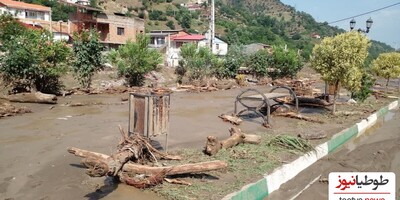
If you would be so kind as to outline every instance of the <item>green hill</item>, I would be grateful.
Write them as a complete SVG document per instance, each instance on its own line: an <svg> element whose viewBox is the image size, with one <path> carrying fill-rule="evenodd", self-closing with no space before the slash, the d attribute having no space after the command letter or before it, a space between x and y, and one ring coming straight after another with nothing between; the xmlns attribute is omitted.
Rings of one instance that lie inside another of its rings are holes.
<svg viewBox="0 0 400 200"><path fill-rule="evenodd" d="M326 23L322 23L316 22L312 16L304 12L297 11L292 7L284 4L277 0L215 0L216 4L216 35L231 44L239 44L262 43L273 45L287 45L288 48L299 49L304 58L308 58L315 43L319 43L320 39L312 37L312 34L318 34L322 38L328 36L333 36L346 30L330 26ZM210 7L207 3L202 4L200 10L194 11L190 11L180 4L194 3L198 0L92 0L91 3L101 8L107 12L115 12L127 14L127 16L138 17L146 19L146 30L175 29L184 29L193 33L204 33L208 30ZM373 40L369 60L373 59L382 52L395 51L391 46ZM41 4L53 7L53 16L66 17L67 8L61 9L50 0L24 0L24 1Z"/></svg>

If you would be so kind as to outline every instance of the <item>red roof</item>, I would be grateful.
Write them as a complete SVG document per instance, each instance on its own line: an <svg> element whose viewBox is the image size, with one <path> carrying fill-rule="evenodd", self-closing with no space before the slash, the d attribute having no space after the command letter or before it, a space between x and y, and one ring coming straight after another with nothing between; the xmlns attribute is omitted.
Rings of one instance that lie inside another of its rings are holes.
<svg viewBox="0 0 400 200"><path fill-rule="evenodd" d="M39 30L44 29L40 26L36 25L34 26L30 24L28 24L18 21L18 23L19 23L26 28L35 30Z"/></svg>
<svg viewBox="0 0 400 200"><path fill-rule="evenodd" d="M31 4L23 2L8 0L0 0L0 4L5 5L7 7L13 8L26 9L30 10L43 11L50 12L52 8L44 6L35 4Z"/></svg>
<svg viewBox="0 0 400 200"><path fill-rule="evenodd" d="M197 41L205 39L205 36L201 35L194 34L196 35L186 35L174 37L173 40L182 40L193 41Z"/></svg>

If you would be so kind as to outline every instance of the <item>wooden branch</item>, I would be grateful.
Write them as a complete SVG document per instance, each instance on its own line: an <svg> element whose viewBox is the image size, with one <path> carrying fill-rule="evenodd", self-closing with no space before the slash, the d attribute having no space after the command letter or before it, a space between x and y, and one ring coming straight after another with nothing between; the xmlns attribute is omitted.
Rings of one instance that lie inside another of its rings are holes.
<svg viewBox="0 0 400 200"><path fill-rule="evenodd" d="M260 135L246 134L240 131L242 130L236 127L233 127L229 130L232 136L234 134L239 134L243 135L244 140L243 141L244 143L255 144L260 144L261 142L261 137Z"/></svg>
<svg viewBox="0 0 400 200"><path fill-rule="evenodd" d="M304 116L303 115L292 112L287 112L289 113L276 113L273 115L278 116L293 118L307 121L311 122L320 123L320 124L324 123L324 121L316 119L310 117Z"/></svg>
<svg viewBox="0 0 400 200"><path fill-rule="evenodd" d="M211 162L206 162L190 164L179 165L175 166L159 167L153 167L144 165L136 164L129 162L124 164L121 171L125 172L139 174L143 174L152 175L160 173L164 170L166 171L166 175L173 175L191 173L197 173L216 170L223 169L227 167L227 163L220 161L209 161ZM103 154L84 150L71 147L73 148L68 148L68 152L77 156L87 158L93 158L97 159L97 163L101 164L102 163L106 163L110 156ZM89 164L88 166L93 166L93 164ZM86 167L88 163L84 163Z"/></svg>
<svg viewBox="0 0 400 200"><path fill-rule="evenodd" d="M226 162L220 161L208 161L210 162L205 162L190 164L179 165L175 166L159 167L152 167L148 166L129 163L125 164L123 168L123 171L139 174L155 174L159 173L164 170L167 170L166 175L176 175L180 174L197 173L210 171L222 169L226 168L228 166Z"/></svg>
<svg viewBox="0 0 400 200"><path fill-rule="evenodd" d="M239 125L241 124L243 120L235 116L225 115L227 114L222 114L218 117L224 120L222 121L229 122L235 125Z"/></svg>
<svg viewBox="0 0 400 200"><path fill-rule="evenodd" d="M0 98L5 99L11 102L30 103L36 103L51 104L55 104L57 103L57 99L56 95L50 94L45 94L40 92L37 92L33 93L22 93L11 95L7 95Z"/></svg>
<svg viewBox="0 0 400 200"><path fill-rule="evenodd" d="M155 153L159 156L160 156L161 159L170 160L180 160L182 159L181 156L173 155L169 155L161 152L156 149L146 140L140 136L138 136L138 137L146 146L151 152Z"/></svg>
<svg viewBox="0 0 400 200"><path fill-rule="evenodd" d="M205 149L205 153L209 155L215 155L219 150L223 148L225 149L230 148L239 144L242 143L259 144L261 141L261 136L257 135L251 135L242 133L240 129L236 127L234 127L229 130L231 134L231 136L225 140L221 141L217 141L219 140L214 136L209 136L208 135Z"/></svg>
<svg viewBox="0 0 400 200"><path fill-rule="evenodd" d="M189 182L179 179L174 179L164 178L165 181L169 183L175 184L186 185L190 186L193 185Z"/></svg>
<svg viewBox="0 0 400 200"><path fill-rule="evenodd" d="M308 140L313 140L322 139L327 137L327 133L323 131L319 132L314 133L316 132L310 133L298 134L298 137Z"/></svg>

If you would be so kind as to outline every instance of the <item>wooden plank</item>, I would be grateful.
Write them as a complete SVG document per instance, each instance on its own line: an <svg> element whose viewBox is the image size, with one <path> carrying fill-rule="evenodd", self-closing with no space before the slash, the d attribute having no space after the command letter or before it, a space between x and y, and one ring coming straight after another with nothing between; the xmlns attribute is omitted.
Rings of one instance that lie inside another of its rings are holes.
<svg viewBox="0 0 400 200"><path fill-rule="evenodd" d="M129 128L128 133L130 134L134 132L134 127L135 111L135 99L133 94L129 94L129 121L128 130Z"/></svg>

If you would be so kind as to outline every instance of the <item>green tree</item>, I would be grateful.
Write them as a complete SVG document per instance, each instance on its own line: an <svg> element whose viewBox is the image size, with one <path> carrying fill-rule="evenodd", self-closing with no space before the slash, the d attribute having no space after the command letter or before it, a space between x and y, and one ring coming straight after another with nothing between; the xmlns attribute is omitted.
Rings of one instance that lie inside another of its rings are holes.
<svg viewBox="0 0 400 200"><path fill-rule="evenodd" d="M72 66L75 74L75 77L79 82L81 86L87 89L91 87L92 78L95 73L102 68L102 56L101 52L103 48L99 41L99 35L96 31L92 29L93 30L85 30L79 33L75 33L74 36L73 50L75 58Z"/></svg>
<svg viewBox="0 0 400 200"><path fill-rule="evenodd" d="M384 53L379 55L377 59L374 60L372 64L373 68L373 70L377 75L386 79L387 80L386 85L386 89L388 86L390 78L399 78L400 76L400 53L396 52L392 52L390 53Z"/></svg>
<svg viewBox="0 0 400 200"><path fill-rule="evenodd" d="M172 30L176 29L175 28L174 22L170 20L166 23L166 27L167 26Z"/></svg>
<svg viewBox="0 0 400 200"><path fill-rule="evenodd" d="M143 34L138 34L136 37L136 42L129 41L124 45L122 45L116 50L111 51L109 55L109 59L112 63L118 67L119 75L125 77L127 83L131 86L139 86L143 85L144 79L144 75L149 72L157 69L158 64L162 63L162 56L158 51L154 49L150 49L147 47L149 43L150 39Z"/></svg>
<svg viewBox="0 0 400 200"><path fill-rule="evenodd" d="M268 73L268 67L270 66L272 59L272 55L266 50L260 50L255 53L249 56L248 60L246 61L248 67L257 78L260 78L266 76Z"/></svg>
<svg viewBox="0 0 400 200"><path fill-rule="evenodd" d="M214 72L217 78L234 78L236 75L238 70L244 63L247 57L243 54L243 50L242 46L234 45L230 46L229 50L224 60L223 65L216 65L212 68L214 68Z"/></svg>
<svg viewBox="0 0 400 200"><path fill-rule="evenodd" d="M5 36L3 38L11 38L3 44L5 44L4 49L5 53L0 56L0 70L3 80L14 88L24 88L27 90L35 90L47 93L58 93L62 87L62 83L59 79L61 75L65 72L70 51L64 42L52 42L52 35L46 31L26 30L26 29L11 37ZM4 30L11 30L16 26L14 22L10 21L9 24L11 28L3 24Z"/></svg>
<svg viewBox="0 0 400 200"><path fill-rule="evenodd" d="M181 17L179 20L179 22L182 27L182 28L189 29L191 28L191 16L189 12L185 12Z"/></svg>
<svg viewBox="0 0 400 200"><path fill-rule="evenodd" d="M285 49L279 46L275 46L273 49L272 57L271 62L271 66L274 70L268 73L269 76L274 79L279 78L288 77L293 78L302 67L299 56L297 55L296 51L295 51L291 49Z"/></svg>
<svg viewBox="0 0 400 200"><path fill-rule="evenodd" d="M2 45L0 48L3 48L3 52L4 50L5 52L4 48L7 48L7 45L11 42L13 42L13 39L24 33L26 30L26 28L14 18L10 15L0 15L0 42Z"/></svg>
<svg viewBox="0 0 400 200"><path fill-rule="evenodd" d="M184 71L188 77L190 81L197 80L201 80L206 76L210 75L213 64L217 64L218 61L212 53L210 49L206 47L200 47L198 48L196 44L189 43L182 45L180 54L182 58L179 64L180 64L179 69L180 71Z"/></svg>
<svg viewBox="0 0 400 200"><path fill-rule="evenodd" d="M366 36L355 31L345 33L332 37L327 37L322 40L322 42L314 47L311 62L312 66L317 72L321 74L324 81L335 86L332 114L335 113L336 107L336 102L339 85L353 92L359 91L361 87L361 82L363 74L363 68L365 60L368 55L368 48L370 45L368 38Z"/></svg>

